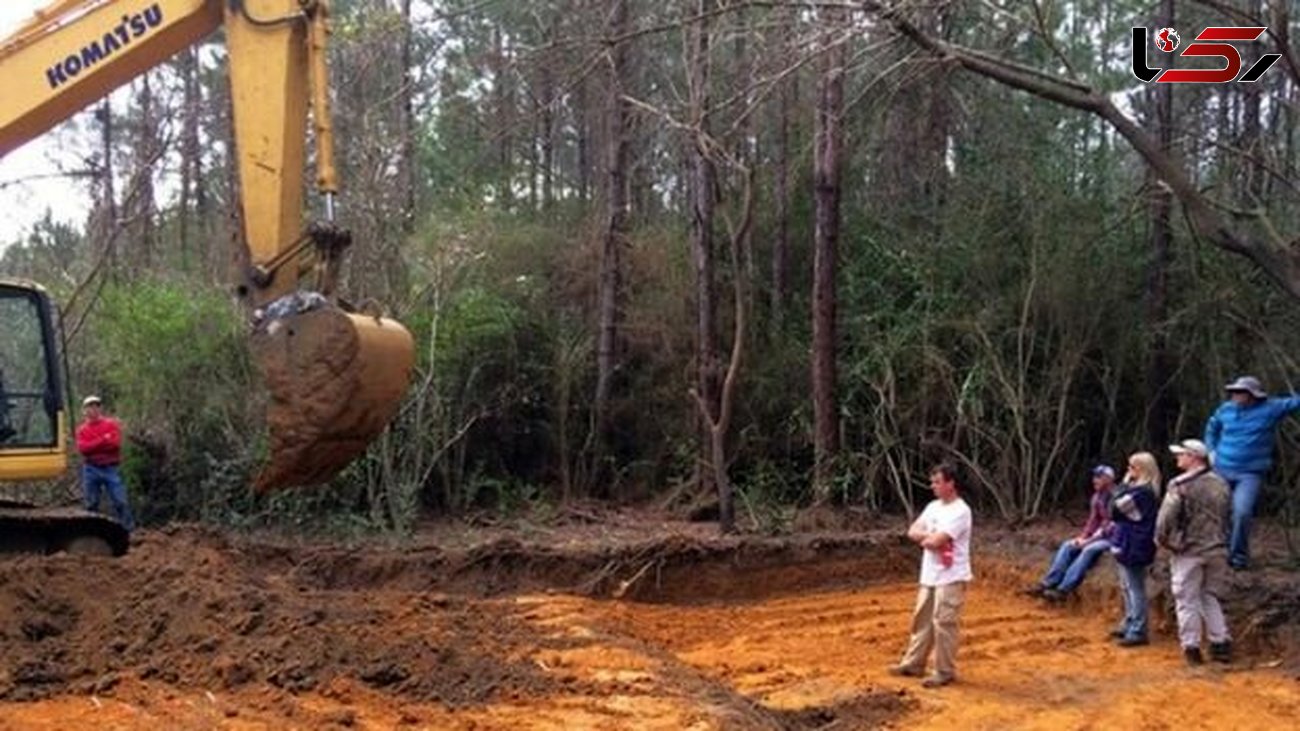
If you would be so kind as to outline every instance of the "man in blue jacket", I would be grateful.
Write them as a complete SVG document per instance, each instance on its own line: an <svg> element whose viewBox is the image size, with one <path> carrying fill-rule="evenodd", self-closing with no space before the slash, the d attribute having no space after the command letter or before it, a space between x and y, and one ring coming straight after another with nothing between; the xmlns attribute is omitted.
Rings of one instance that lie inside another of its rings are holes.
<svg viewBox="0 0 1300 731"><path fill-rule="evenodd" d="M1300 395L1270 398L1259 380L1252 376L1243 376L1224 386L1229 398L1210 416L1206 426L1204 440L1209 450L1214 469L1228 484L1232 492L1231 536L1229 542L1229 564L1235 569L1247 569L1250 560L1249 537L1254 507L1265 476L1272 468L1276 426L1283 417L1300 409Z"/></svg>

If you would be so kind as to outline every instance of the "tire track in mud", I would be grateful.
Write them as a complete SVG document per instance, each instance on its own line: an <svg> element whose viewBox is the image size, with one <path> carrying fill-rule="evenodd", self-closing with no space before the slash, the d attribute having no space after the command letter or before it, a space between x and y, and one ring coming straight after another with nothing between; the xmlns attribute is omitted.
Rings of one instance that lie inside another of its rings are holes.
<svg viewBox="0 0 1300 731"><path fill-rule="evenodd" d="M914 705L907 692L877 687L855 688L828 698L826 702L793 708L769 705L751 689L737 687L732 676L696 662L679 651L699 640L677 638L666 642L663 636L631 630L625 621L636 618L635 607L619 602L605 602L577 597L537 597L519 598L526 611L522 617L553 633L552 637L563 645L563 638L582 637L585 642L565 649L558 649L538 660L543 667L561 668L584 677L594 711L613 697L636 699L656 698L676 707L670 717L656 719L646 708L637 714L637 727L676 728L675 723L693 718L692 728L738 729L780 729L837 728L878 728ZM746 668L750 673L784 676L780 667L759 665ZM680 627L700 630L698 623L686 621ZM660 611L673 611L663 605L652 605Z"/></svg>

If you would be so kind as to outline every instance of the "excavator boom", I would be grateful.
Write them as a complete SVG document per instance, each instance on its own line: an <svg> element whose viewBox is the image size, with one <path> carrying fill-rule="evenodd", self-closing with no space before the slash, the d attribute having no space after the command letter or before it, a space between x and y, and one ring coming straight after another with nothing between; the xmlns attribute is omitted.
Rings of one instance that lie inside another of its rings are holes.
<svg viewBox="0 0 1300 731"><path fill-rule="evenodd" d="M60 0L44 8L0 46L0 157L125 83L222 28L230 81L243 237L236 257L243 263L235 289L246 301L254 327L250 347L268 388L269 461L255 482L258 490L318 484L329 479L365 449L395 415L410 377L414 351L411 335L396 321L351 313L340 307L334 291L341 257L351 238L333 221L336 191L326 61L329 20L328 0ZM318 189L325 195L325 220L306 225L304 211L304 183L309 137L314 139ZM0 442L0 476L10 457Z"/></svg>

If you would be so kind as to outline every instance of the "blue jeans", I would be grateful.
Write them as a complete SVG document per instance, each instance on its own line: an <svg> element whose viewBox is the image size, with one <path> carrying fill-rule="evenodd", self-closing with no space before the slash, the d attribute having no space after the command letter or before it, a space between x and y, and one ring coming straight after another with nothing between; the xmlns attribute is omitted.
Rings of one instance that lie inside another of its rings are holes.
<svg viewBox="0 0 1300 731"><path fill-rule="evenodd" d="M1148 566L1128 566L1119 564L1119 573L1124 602L1125 615L1120 627L1126 639L1146 639L1148 634L1148 605L1145 587L1145 582Z"/></svg>
<svg viewBox="0 0 1300 731"><path fill-rule="evenodd" d="M1250 562L1249 537L1253 516L1253 512L1263 481L1263 474L1222 469L1215 469L1231 488L1232 500L1231 534L1229 541L1229 564L1235 568L1245 568Z"/></svg>
<svg viewBox="0 0 1300 731"><path fill-rule="evenodd" d="M1090 542L1081 547L1076 547L1071 540L1064 541L1056 553L1048 572L1040 582L1044 588L1056 590L1065 593L1073 590L1081 583L1099 556L1109 551L1111 547L1110 541L1099 539Z"/></svg>
<svg viewBox="0 0 1300 731"><path fill-rule="evenodd" d="M127 499L126 490L116 466L99 466L84 463L82 483L86 509L93 512L98 511L102 488L106 491L118 521L129 532L134 529L134 520Z"/></svg>

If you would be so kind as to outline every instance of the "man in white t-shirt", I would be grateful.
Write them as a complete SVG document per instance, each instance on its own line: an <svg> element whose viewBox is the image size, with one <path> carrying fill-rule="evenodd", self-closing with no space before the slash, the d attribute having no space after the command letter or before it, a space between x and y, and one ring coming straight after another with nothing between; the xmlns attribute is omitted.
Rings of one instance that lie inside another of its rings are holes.
<svg viewBox="0 0 1300 731"><path fill-rule="evenodd" d="M967 583L973 578L970 561L970 540L972 528L972 512L960 495L956 468L944 462L930 471L930 485L936 497L908 529L907 537L923 548L918 599L913 615L909 645L899 664L890 668L891 675L922 677L932 646L935 650L935 672L923 681L923 687L935 688L950 684L956 679L955 659L958 646L959 617L964 604Z"/></svg>

